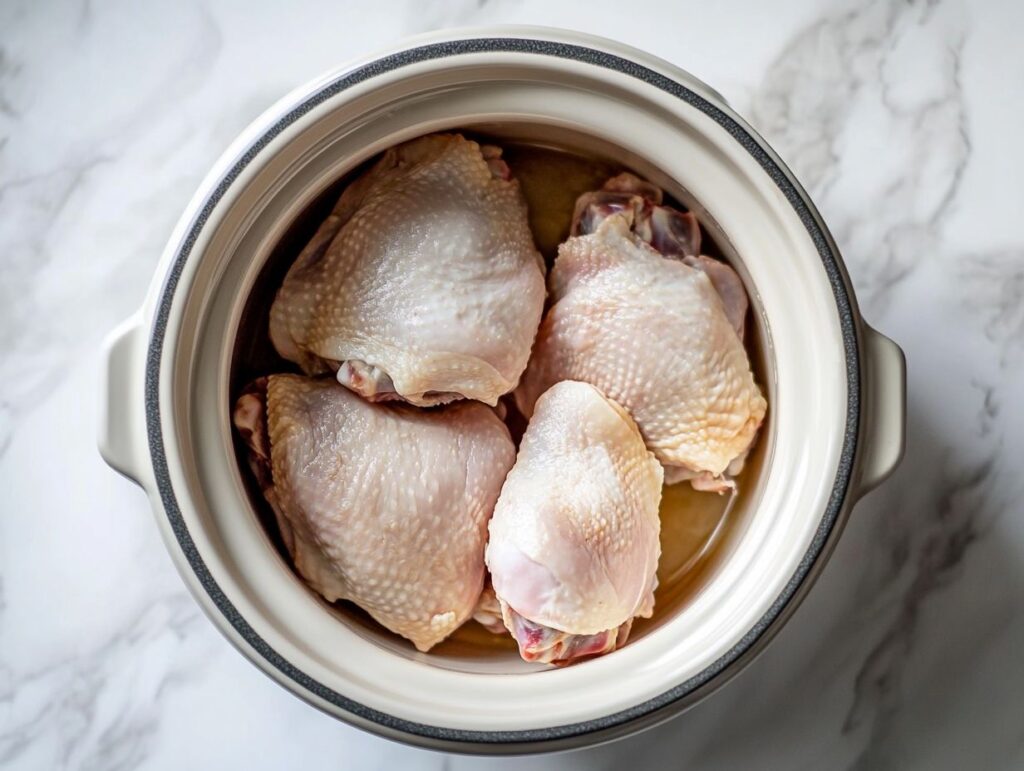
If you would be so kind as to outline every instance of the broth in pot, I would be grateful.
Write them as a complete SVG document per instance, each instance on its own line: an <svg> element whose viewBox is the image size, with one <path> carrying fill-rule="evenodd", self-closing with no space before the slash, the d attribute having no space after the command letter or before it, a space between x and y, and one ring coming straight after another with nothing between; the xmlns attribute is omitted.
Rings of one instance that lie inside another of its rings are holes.
<svg viewBox="0 0 1024 771"><path fill-rule="evenodd" d="M629 640L638 640L696 596L709 580L728 545L744 524L734 512L744 509L741 499L752 492L754 481L764 462L766 425L762 426L741 473L736 478L736 491L729 493L698 492L685 482L664 487L660 507L660 556L653 618L635 620ZM529 210L529 222L536 244L550 269L560 244L568 237L576 199L583 193L600 188L607 179L631 168L611 158L547 144L491 138L486 134L462 132L482 143L491 141L503 147L503 157L523 191ZM299 371L294 364L279 357L270 342L268 328L270 306L287 270L332 208L347 184L372 164L370 160L330 187L300 214L276 246L257 279L243 311L231 365L231 400L232 404L246 384L264 375ZM500 659L517 671L529 666L518 660L515 640L509 634L495 635L471 619L426 654L417 653L407 641L382 629L363 611L351 603L334 603L331 610L375 637L389 637L388 647L406 651L409 656L427 656L432 664L472 672L476 661ZM285 562L291 562L273 513L248 469L246 445L235 435L236 454L254 511ZM757 383L766 383L765 355L758 323L747 323L744 341ZM702 253L724 260L724 249L698 209L703 234ZM666 192L665 204L683 209L690 208Z"/></svg>

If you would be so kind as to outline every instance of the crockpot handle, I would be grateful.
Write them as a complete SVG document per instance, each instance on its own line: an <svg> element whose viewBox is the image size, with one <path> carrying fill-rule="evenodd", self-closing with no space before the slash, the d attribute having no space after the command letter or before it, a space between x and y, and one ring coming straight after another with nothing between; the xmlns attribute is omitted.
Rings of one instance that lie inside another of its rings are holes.
<svg viewBox="0 0 1024 771"><path fill-rule="evenodd" d="M906 436L906 363L903 351L891 340L865 324L864 329L864 370L863 407L862 438L864 449L858 466L857 497L862 496L884 481L896 468L903 456Z"/></svg>
<svg viewBox="0 0 1024 771"><path fill-rule="evenodd" d="M104 344L104 358L101 411L98 444L100 453L107 464L145 489L149 489L150 468L145 430L144 387L146 327L141 310L123 322L109 334Z"/></svg>

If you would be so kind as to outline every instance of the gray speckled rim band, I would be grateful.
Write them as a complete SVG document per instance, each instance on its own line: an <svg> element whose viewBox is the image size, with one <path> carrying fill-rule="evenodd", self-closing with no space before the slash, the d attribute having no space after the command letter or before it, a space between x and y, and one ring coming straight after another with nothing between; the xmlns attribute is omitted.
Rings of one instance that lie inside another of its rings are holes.
<svg viewBox="0 0 1024 771"><path fill-rule="evenodd" d="M162 288L146 362L145 397L147 430L155 478L165 513L182 551L208 595L236 632L266 661L301 688L355 716L387 730L468 749L469 745L548 743L621 727L681 700L721 675L763 637L793 598L820 555L842 511L854 467L860 406L857 322L839 262L810 205L778 164L749 131L716 105L665 75L623 58L586 47L542 40L515 38L476 38L426 45L394 53L346 73L300 103L279 120L245 151L206 199L178 250ZM241 615L210 574L182 518L169 475L162 434L159 395L162 353L169 313L184 265L190 258L198 236L218 202L248 164L286 127L321 103L356 84L410 64L447 57L486 52L515 52L570 59L624 73L674 96L705 113L735 138L769 175L797 213L817 249L833 289L844 342L848 393L845 431L840 462L828 503L813 539L800 564L771 607L734 647L697 675L650 700L602 718L577 723L519 731L469 731L409 722L364 706L314 680L271 648Z"/></svg>

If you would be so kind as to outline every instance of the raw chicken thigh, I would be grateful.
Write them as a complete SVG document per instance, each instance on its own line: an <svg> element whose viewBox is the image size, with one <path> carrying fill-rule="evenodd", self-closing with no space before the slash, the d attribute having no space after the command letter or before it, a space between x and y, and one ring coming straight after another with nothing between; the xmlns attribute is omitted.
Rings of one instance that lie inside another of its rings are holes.
<svg viewBox="0 0 1024 771"><path fill-rule="evenodd" d="M659 508L663 473L660 465L645 447L637 427L625 410L589 384L565 380L550 388L539 400L521 443L517 460L503 487L491 521L486 560L504 624L515 637L524 660L560 664L614 650L625 643L633 618L653 613L660 531ZM493 612L484 601L476 615L484 623Z"/></svg>
<svg viewBox="0 0 1024 771"><path fill-rule="evenodd" d="M335 208L290 269L271 309L270 336L278 352L311 374L334 372L342 384L372 401L401 400L429 407L465 397L495 405L499 397L515 387L526 365L544 304L544 267L528 226L526 204L497 147L483 147L458 135L431 135L391 148L369 171L348 186Z"/></svg>
<svg viewBox="0 0 1024 771"><path fill-rule="evenodd" d="M580 196L571 237L562 244L549 281L552 304L538 332L531 361L515 397L523 414L532 415L537 398L554 383L570 378L591 383L624 407L635 420L647 444L663 464L668 484L688 479L699 489L722 491L732 486L730 475L738 473L766 412L766 403L755 381L742 339L747 300L738 276L725 264L698 254L701 233L694 217L660 205L661 190L626 173L609 181L603 190Z"/></svg>
<svg viewBox="0 0 1024 771"><path fill-rule="evenodd" d="M257 381L236 401L234 423L250 448L250 464L278 518L284 540L300 575L329 601L347 599L360 606L385 627L411 640L423 652L444 639L473 613L484 583L484 551L487 523L516 452L507 430L489 406L467 401L439 411L423 411L404 405L373 404L329 380L277 374Z"/></svg>

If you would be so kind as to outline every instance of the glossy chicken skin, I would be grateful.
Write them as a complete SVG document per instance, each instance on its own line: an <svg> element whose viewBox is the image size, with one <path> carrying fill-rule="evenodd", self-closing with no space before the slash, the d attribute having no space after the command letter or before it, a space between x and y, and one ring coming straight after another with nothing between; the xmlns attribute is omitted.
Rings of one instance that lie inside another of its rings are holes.
<svg viewBox="0 0 1024 771"><path fill-rule="evenodd" d="M424 411L408 406L370 403L331 380L281 374L257 381L237 401L234 414L235 426L250 448L250 461L264 494L276 512L284 539L299 574L329 601L344 599L359 605L384 626L410 640L424 652L448 636L472 614L484 584L484 550L487 524L515 451L508 432L489 406L467 401L439 410Z"/></svg>
<svg viewBox="0 0 1024 771"><path fill-rule="evenodd" d="M575 379L591 383L624 407L635 420L647 444L665 467L667 483L690 479L696 488L721 491L730 488L763 420L767 405L755 382L742 338L747 299L740 280L728 266L705 256L687 254L700 248L699 229L694 218L660 205L660 191L628 174L611 179L604 190L580 197L574 229L578 234L563 242L549 280L551 305L541 325L531 361L515 397L522 412L529 417L540 394L560 380Z"/></svg>
<svg viewBox="0 0 1024 771"><path fill-rule="evenodd" d="M490 524L486 560L505 626L515 637L524 660L560 664L610 651L625 643L633 618L652 614L659 554L659 506L663 474L661 466L646 448L635 424L625 411L590 384L564 380L541 396L522 440L516 462L503 487Z"/></svg>
<svg viewBox="0 0 1024 771"><path fill-rule="evenodd" d="M468 398L494 405L500 396L514 388L526 365L544 304L544 267L529 230L525 201L496 147L481 146L458 135L431 135L392 148L365 174L353 182L288 273L271 309L270 334L277 351L312 375L333 371L342 384L372 401L403 400L423 407Z"/></svg>

